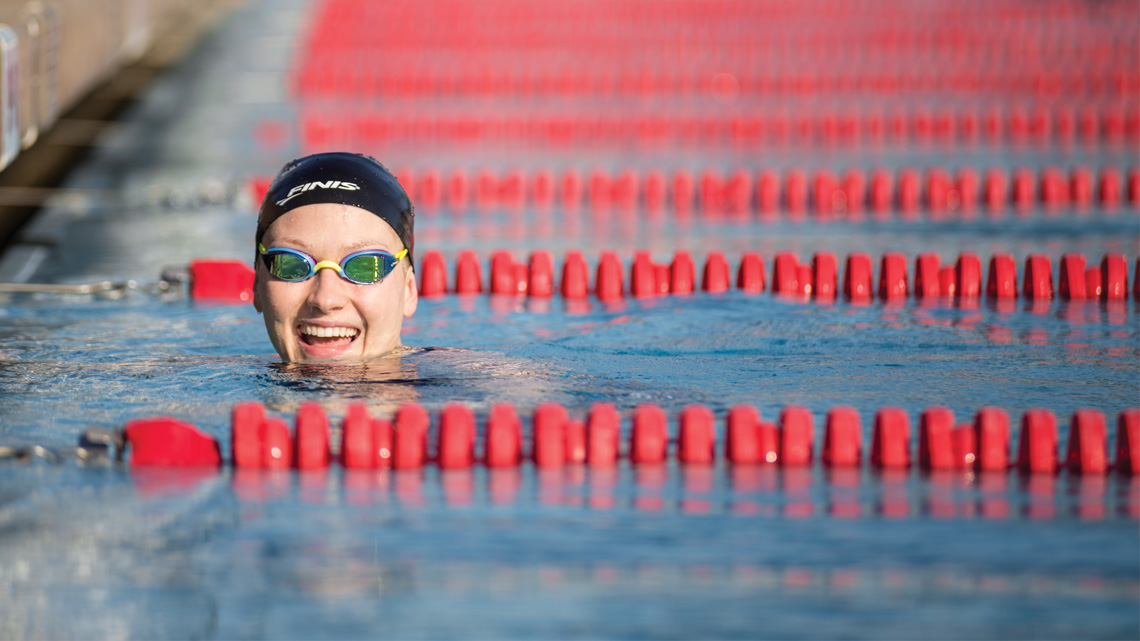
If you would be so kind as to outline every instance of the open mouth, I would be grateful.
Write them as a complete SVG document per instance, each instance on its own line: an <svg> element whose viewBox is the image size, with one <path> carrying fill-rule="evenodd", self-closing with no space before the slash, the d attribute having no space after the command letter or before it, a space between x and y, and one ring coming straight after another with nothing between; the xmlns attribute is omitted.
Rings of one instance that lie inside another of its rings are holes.
<svg viewBox="0 0 1140 641"><path fill-rule="evenodd" d="M305 324L301 324L297 331L301 342L306 346L322 352L326 350L341 351L351 345L360 336L360 330L350 327L328 327Z"/></svg>

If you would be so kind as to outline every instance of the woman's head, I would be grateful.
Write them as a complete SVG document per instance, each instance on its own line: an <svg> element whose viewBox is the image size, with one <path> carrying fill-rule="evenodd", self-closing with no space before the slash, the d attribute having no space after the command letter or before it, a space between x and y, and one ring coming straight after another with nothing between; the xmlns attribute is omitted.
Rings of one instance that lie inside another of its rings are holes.
<svg viewBox="0 0 1140 641"><path fill-rule="evenodd" d="M282 359L289 362L363 361L382 356L400 346L401 321L414 313L419 299L412 266L414 212L408 197L393 175L376 160L358 154L328 153L309 156L289 163L274 180L260 210L256 238L258 250L253 304L263 315L270 339Z"/></svg>

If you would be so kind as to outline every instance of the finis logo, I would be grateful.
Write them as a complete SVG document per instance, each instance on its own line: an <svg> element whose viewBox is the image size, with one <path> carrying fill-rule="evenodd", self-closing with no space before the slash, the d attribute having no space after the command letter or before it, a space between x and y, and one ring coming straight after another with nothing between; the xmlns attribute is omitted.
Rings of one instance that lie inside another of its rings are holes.
<svg viewBox="0 0 1140 641"><path fill-rule="evenodd" d="M315 181L293 187L285 198L276 202L277 206L282 206L290 200L303 193L317 188L328 189L339 189L351 191L355 191L361 188L354 183L342 181L329 181L325 182L319 181Z"/></svg>

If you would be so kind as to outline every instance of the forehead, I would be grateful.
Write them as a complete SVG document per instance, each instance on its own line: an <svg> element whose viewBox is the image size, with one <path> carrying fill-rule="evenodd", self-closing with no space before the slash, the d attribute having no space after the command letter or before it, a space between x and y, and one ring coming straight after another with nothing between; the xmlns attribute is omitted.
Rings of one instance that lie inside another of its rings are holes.
<svg viewBox="0 0 1140 641"><path fill-rule="evenodd" d="M266 230L262 243L268 245L285 241L302 248L350 248L368 246L377 246L393 250L402 249L402 243L393 228L381 218L365 210L349 205L329 203L321 203L299 207L286 213L274 221Z"/></svg>

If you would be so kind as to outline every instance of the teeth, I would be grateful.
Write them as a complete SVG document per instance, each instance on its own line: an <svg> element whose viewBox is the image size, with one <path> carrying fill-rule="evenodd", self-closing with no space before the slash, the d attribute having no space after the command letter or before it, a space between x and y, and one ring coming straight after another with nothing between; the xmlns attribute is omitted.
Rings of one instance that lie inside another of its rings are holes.
<svg viewBox="0 0 1140 641"><path fill-rule="evenodd" d="M358 329L346 327L324 327L309 325L302 325L300 329L303 334L321 338L344 337L354 337L359 333Z"/></svg>

